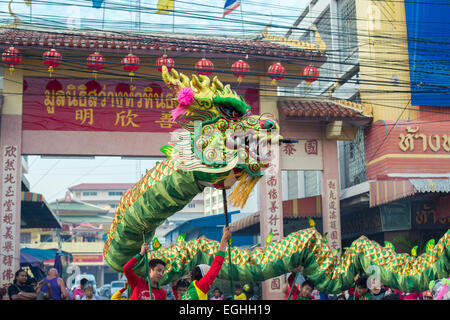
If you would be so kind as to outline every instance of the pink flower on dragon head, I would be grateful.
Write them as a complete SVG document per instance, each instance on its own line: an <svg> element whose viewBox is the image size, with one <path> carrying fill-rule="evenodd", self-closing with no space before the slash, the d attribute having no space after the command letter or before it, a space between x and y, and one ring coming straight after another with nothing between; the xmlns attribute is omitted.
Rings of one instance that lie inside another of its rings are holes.
<svg viewBox="0 0 450 320"><path fill-rule="evenodd" d="M176 121L176 119L188 109L189 105L193 104L195 101L195 97L194 99L195 94L193 90L190 88L186 87L181 89L177 92L177 100L179 104L176 109L172 110L171 114L172 120L172 121Z"/></svg>

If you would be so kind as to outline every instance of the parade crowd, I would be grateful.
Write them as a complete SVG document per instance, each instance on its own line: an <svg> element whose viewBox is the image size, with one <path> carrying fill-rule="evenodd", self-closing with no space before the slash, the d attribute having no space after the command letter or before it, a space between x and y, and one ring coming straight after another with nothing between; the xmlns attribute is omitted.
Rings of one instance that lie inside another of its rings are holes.
<svg viewBox="0 0 450 320"><path fill-rule="evenodd" d="M225 226L218 250L211 265L201 264L195 267L188 276L177 280L171 285L163 287L159 284L164 275L166 264L163 260L153 259L148 262L149 268L148 277L142 278L135 274L133 267L143 259L147 259L148 247L146 243L142 244L140 252L126 263L123 269L127 280L122 288L113 294L110 300L253 300L261 300L258 287L251 288L247 283L243 286L239 283L235 283L233 296L224 297L220 288L211 288L223 264L226 250L231 234L229 227ZM393 289L385 286L375 279L370 279L364 274L356 276L352 287L339 294L328 294L322 293L315 289L314 282L304 277L302 273L302 266L293 269L284 288L285 300L434 300L438 294L441 299L449 299L448 280L444 280L445 284L434 285L432 289L424 292L408 293ZM97 295L91 282L85 278L81 279L79 286L71 291L66 287L56 268L50 268L47 277L38 282L34 279L29 277L25 270L19 269L15 274L14 281L6 288L0 289L0 300L106 300Z"/></svg>

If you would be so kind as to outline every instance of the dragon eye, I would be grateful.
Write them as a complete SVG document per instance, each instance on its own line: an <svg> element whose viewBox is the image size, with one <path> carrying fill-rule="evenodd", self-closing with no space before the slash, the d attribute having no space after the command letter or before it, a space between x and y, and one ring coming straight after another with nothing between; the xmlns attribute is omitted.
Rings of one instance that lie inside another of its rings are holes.
<svg viewBox="0 0 450 320"><path fill-rule="evenodd" d="M243 114L237 110L231 105L230 104L220 103L221 104L217 104L217 106L219 109L226 117L231 118L240 118L244 116L244 114Z"/></svg>

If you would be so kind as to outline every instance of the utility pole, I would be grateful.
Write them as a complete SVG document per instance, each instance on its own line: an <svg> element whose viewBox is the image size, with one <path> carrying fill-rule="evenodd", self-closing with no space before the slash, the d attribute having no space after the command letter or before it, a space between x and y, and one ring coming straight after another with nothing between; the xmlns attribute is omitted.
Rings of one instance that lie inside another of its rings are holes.
<svg viewBox="0 0 450 320"><path fill-rule="evenodd" d="M58 253L60 257L62 252L61 247L61 239L60 228L57 228L56 230L56 234L58 241ZM59 203L57 198L56 201L56 213L58 220L60 220L59 211Z"/></svg>

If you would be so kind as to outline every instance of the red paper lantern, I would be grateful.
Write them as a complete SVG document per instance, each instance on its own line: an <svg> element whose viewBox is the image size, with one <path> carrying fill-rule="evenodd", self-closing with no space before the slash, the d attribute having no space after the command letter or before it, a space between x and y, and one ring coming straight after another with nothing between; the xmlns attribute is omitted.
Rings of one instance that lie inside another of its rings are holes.
<svg viewBox="0 0 450 320"><path fill-rule="evenodd" d="M103 55L98 52L96 52L91 54L90 54L87 59L87 64L88 68L90 68L94 74L95 79L97 79L97 72L104 68L105 64L105 59Z"/></svg>
<svg viewBox="0 0 450 320"><path fill-rule="evenodd" d="M213 63L209 60L205 58L202 58L202 59L196 62L195 67L199 75L205 75L207 76L211 74L214 67Z"/></svg>
<svg viewBox="0 0 450 320"><path fill-rule="evenodd" d="M12 74L12 70L13 72L15 66L21 62L21 58L18 50L13 47L10 47L3 52L2 57L2 62L9 66L10 74Z"/></svg>
<svg viewBox="0 0 450 320"><path fill-rule="evenodd" d="M233 75L238 78L238 83L240 83L244 80L242 79L248 74L246 74L249 70L249 64L246 62L242 60L238 60L232 64L232 71L237 72Z"/></svg>
<svg viewBox="0 0 450 320"><path fill-rule="evenodd" d="M132 77L134 76L134 72L138 70L140 66L140 61L138 57L130 53L121 60L122 64L123 70L129 72L130 79L132 82Z"/></svg>
<svg viewBox="0 0 450 320"><path fill-rule="evenodd" d="M61 62L62 58L61 54L54 49L53 49L46 51L43 55L43 59L44 65L48 66L48 70L51 78L52 73L54 70L54 68L59 66Z"/></svg>
<svg viewBox="0 0 450 320"><path fill-rule="evenodd" d="M171 71L172 67L174 67L175 63L173 59L164 54L163 56L157 59L156 64L158 66L157 70L160 72L162 72L162 66L166 66L167 67L169 72Z"/></svg>
<svg viewBox="0 0 450 320"><path fill-rule="evenodd" d="M301 75L303 80L305 80L307 84L307 86L310 86L311 83L315 81L319 78L319 72L317 68L313 66L306 66L302 71Z"/></svg>
<svg viewBox="0 0 450 320"><path fill-rule="evenodd" d="M286 70L284 66L279 62L278 62L269 66L268 71L270 78L272 79L271 84L272 85L276 85L278 80L282 80L283 79L285 74L286 74Z"/></svg>

